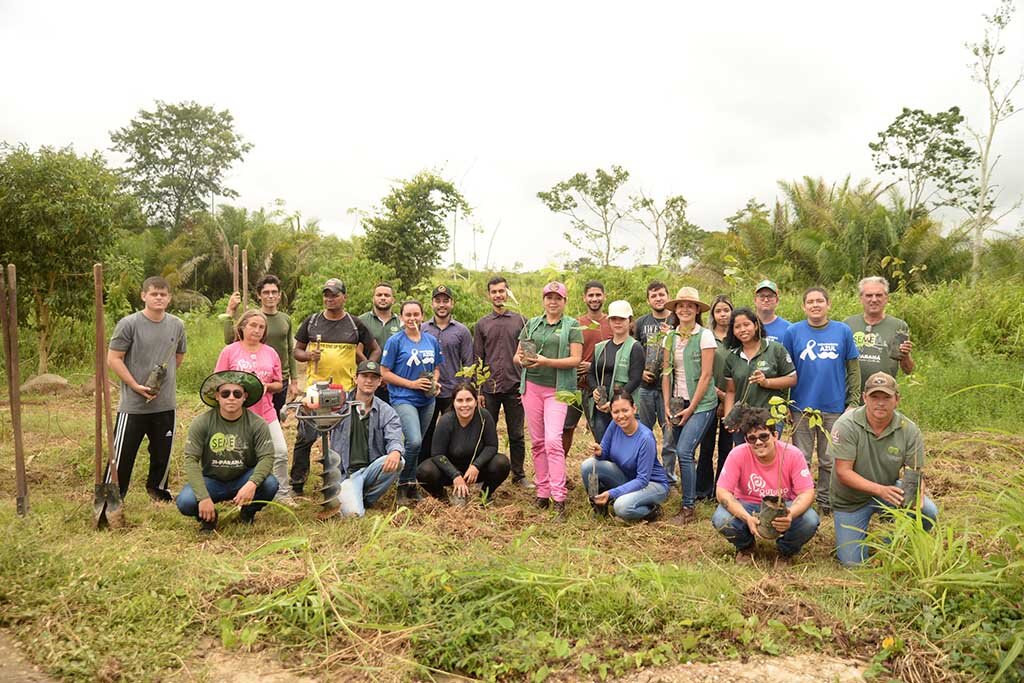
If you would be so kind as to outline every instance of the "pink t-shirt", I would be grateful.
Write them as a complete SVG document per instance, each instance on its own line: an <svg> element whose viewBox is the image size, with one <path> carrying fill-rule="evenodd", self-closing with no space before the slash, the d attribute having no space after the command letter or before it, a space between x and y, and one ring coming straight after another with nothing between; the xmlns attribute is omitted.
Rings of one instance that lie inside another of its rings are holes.
<svg viewBox="0 0 1024 683"><path fill-rule="evenodd" d="M742 502L759 503L765 495L779 496L779 457L784 457L782 471L781 495L786 500L794 500L798 494L814 489L814 483L802 452L792 445L777 440L776 447L776 459L769 465L763 465L757 458L748 444L743 444L731 449L716 486L728 489Z"/></svg>
<svg viewBox="0 0 1024 683"><path fill-rule="evenodd" d="M262 344L256 352L250 352L242 348L241 342L234 342L223 349L220 354L214 371L235 370L249 372L258 376L264 384L283 380L280 358L276 351L270 346ZM278 416L273 406L272 395L268 393L264 393L263 397L249 409L269 423L278 422Z"/></svg>

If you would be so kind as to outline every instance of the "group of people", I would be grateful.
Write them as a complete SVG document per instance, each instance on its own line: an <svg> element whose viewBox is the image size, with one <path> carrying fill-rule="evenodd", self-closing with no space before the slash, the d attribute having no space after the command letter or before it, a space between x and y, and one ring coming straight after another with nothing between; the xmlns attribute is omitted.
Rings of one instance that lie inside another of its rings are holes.
<svg viewBox="0 0 1024 683"><path fill-rule="evenodd" d="M542 290L543 314L528 319L508 307L509 283L501 276L487 283L491 311L470 328L453 318L454 293L442 284L433 289L428 320L422 302L407 299L396 310L392 285L376 283L371 310L358 317L346 312L346 283L334 277L322 284L323 309L309 316L294 330L289 316L279 309L282 282L269 274L256 283L259 308L240 312L240 294L231 295L225 317L225 346L199 394L210 410L191 421L184 451L187 482L175 500L181 513L198 519L203 531L217 528L216 502L233 500L247 524L270 499L292 506L305 489L312 446L320 436L312 420L299 419L290 465L281 421L285 404L301 397L296 362L305 363L305 386L334 386L346 395L327 440L332 457L323 459L340 481L332 514L361 515L397 483L397 504L412 506L426 494L461 506L473 495L488 500L505 481L532 491L537 505L564 520L569 487L565 460L578 424L584 420L595 442L579 470L592 506L626 520L657 520L673 486L681 488L681 506L673 521L682 525L695 521L697 500L718 500L711 522L737 549L736 562L749 562L758 539L775 540L780 561L788 563L815 534L822 514L834 516L838 560L852 566L866 559L865 537L871 516L904 503L904 478L919 480L924 458L920 429L898 411L897 373L914 371L907 323L886 314L888 282L876 276L858 283L863 312L841 322L830 319L828 291L814 286L803 293L805 320L792 324L778 316L779 287L769 279L756 284L752 307L735 308L726 295L705 303L693 287L682 287L671 300L665 282L651 282L647 289L648 312L638 318L626 300L607 302L603 284L587 281L581 294L587 313L576 319L566 314L569 292L564 284L550 281ZM167 478L175 421L175 371L187 351L183 324L167 312L171 287L160 277L143 282L143 309L120 320L109 343L108 363L122 381L113 459L124 496L143 435L149 438L150 469L145 488L154 500L171 501ZM919 485L913 495L926 527L934 524L938 511ZM783 505L767 528L758 516L766 498ZM510 453L499 453L496 421L504 414ZM534 477L526 476L524 427L530 438ZM791 426L792 444L781 439L786 422ZM309 394L302 413L317 410ZM652 429L662 430L661 453ZM817 458L816 480L809 467Z"/></svg>

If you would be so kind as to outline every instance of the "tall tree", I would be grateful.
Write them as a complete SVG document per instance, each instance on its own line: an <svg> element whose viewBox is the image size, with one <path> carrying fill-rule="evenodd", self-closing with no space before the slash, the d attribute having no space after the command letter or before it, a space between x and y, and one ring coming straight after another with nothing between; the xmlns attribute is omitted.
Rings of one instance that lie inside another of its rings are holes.
<svg viewBox="0 0 1024 683"><path fill-rule="evenodd" d="M629 172L617 165L612 165L610 172L597 168L592 179L586 173L578 173L567 180L557 183L548 191L537 192L537 196L551 211L568 216L576 234L565 232L564 237L568 242L605 266L610 265L613 258L627 250L626 246L614 246L614 233L620 222L627 217L628 211L617 204L616 195L629 178Z"/></svg>
<svg viewBox="0 0 1024 683"><path fill-rule="evenodd" d="M999 191L993 180L993 173L1000 157L993 150L995 135L1000 125L1019 111L1013 105L1011 96L1024 80L1024 68L1020 69L1013 81L1005 82L999 77L997 61L1006 51L1002 36L1011 20L1015 9L1012 0L1002 0L993 15L983 15L987 24L981 42L966 44L975 61L970 66L972 80L981 85L984 90L987 104L987 119L983 128L968 126L977 148L977 194L968 223L971 240L972 263L971 268L971 279L976 282L981 270L986 232L999 223L1001 219L1021 205L1022 198L1018 197L1011 207L998 217L993 214Z"/></svg>
<svg viewBox="0 0 1024 683"><path fill-rule="evenodd" d="M234 163L241 160L253 147L234 131L234 119L228 110L219 111L192 101L172 105L158 100L154 111L141 110L127 126L111 133L112 149L127 156L127 165L124 171L134 192L142 203L148 216L157 223L176 231L192 213L206 208L211 196L236 197L238 193L224 185L224 176Z"/></svg>
<svg viewBox="0 0 1024 683"><path fill-rule="evenodd" d="M375 215L363 219L366 236L364 250L368 257L391 268L409 291L431 273L448 247L449 239L446 218L458 209L464 214L471 214L471 208L453 184L432 172L425 171L406 181L400 181L382 201L382 206L376 209Z"/></svg>
<svg viewBox="0 0 1024 683"><path fill-rule="evenodd" d="M19 294L29 304L21 310L31 310L30 321L38 339L38 373L47 373L54 331L60 319L91 318L91 265L102 258L116 232L131 215L133 199L121 191L118 176L107 168L102 155L78 156L70 147L58 150L43 146L35 154L24 146L0 146L0 263L13 262L18 268Z"/></svg>
<svg viewBox="0 0 1024 683"><path fill-rule="evenodd" d="M920 210L926 214L932 209L945 205L959 205L974 187L973 169L977 156L963 138L962 126L964 119L957 107L933 114L918 109L905 108L885 130L878 133L876 141L869 144L877 172L894 174L906 191L906 208L913 218Z"/></svg>
<svg viewBox="0 0 1024 683"><path fill-rule="evenodd" d="M629 198L631 203L629 216L631 220L642 227L654 238L658 265L662 265L685 258L694 258L697 254L705 232L689 221L686 216L687 200L681 195L670 196L660 204L642 190Z"/></svg>

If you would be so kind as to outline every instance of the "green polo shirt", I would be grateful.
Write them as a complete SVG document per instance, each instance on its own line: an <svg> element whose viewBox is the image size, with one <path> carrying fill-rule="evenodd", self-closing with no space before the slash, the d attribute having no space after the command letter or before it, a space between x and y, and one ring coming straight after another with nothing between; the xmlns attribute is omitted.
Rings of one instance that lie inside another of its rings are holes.
<svg viewBox="0 0 1024 683"><path fill-rule="evenodd" d="M398 316L393 315L391 319L386 323L382 323L373 310L370 310L358 317L367 327L376 341L382 351L387 340L401 329L402 324Z"/></svg>
<svg viewBox="0 0 1024 683"><path fill-rule="evenodd" d="M553 359L559 359L560 334L562 318L550 325L545 319L536 330L532 340L537 343L539 355ZM557 387L557 370L546 366L528 368L526 372L526 380L547 387ZM583 344L583 336L579 324L574 324L568 335L568 342L570 346L574 343ZM530 326L528 322L520 332L519 341L529 339Z"/></svg>
<svg viewBox="0 0 1024 683"><path fill-rule="evenodd" d="M904 466L919 468L925 464L923 435L916 424L897 411L881 436L876 436L867 421L865 405L841 416L833 426L829 453L836 460L853 461L853 471L870 481L884 485L894 485L899 478ZM836 511L855 511L872 500L871 494L848 487L839 481L839 477L833 474L830 487L831 504Z"/></svg>
<svg viewBox="0 0 1024 683"><path fill-rule="evenodd" d="M795 366L787 350L779 342L762 340L758 352L751 359L741 356L742 350L738 348L730 350L725 357L724 377L734 379L736 404L742 402L752 407L769 408L771 397L787 398L788 389L767 389L748 381L751 374L757 370L761 370L767 378L785 377L795 372Z"/></svg>
<svg viewBox="0 0 1024 683"><path fill-rule="evenodd" d="M847 318L844 322L852 329L855 344L858 348L862 390L867 378L878 371L885 372L895 379L900 368L899 361L890 358L890 353L895 345L895 337L898 332L909 333L908 324L903 320L887 315L879 322L873 325L865 323L863 315L859 314Z"/></svg>

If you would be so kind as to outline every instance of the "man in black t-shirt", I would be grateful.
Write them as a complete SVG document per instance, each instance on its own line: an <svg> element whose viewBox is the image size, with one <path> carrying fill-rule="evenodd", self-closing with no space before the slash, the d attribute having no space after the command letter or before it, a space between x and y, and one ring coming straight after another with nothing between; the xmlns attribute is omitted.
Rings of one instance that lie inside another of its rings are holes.
<svg viewBox="0 0 1024 683"><path fill-rule="evenodd" d="M643 379L634 396L640 422L652 430L655 423L659 423L662 433L662 464L672 483L676 483L676 457L672 428L665 415L661 384L662 366L661 349L665 335L679 323L674 314L664 308L669 299L667 287L663 281L652 281L647 288L647 299L651 312L637 319L634 325L634 338L643 345L647 359Z"/></svg>

